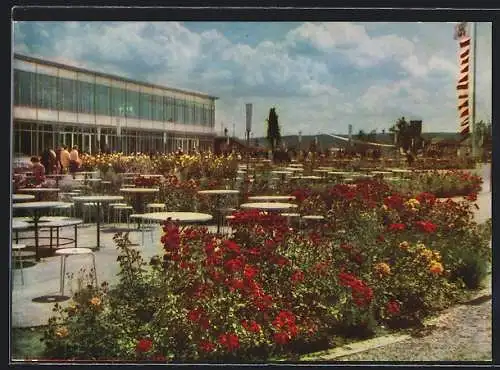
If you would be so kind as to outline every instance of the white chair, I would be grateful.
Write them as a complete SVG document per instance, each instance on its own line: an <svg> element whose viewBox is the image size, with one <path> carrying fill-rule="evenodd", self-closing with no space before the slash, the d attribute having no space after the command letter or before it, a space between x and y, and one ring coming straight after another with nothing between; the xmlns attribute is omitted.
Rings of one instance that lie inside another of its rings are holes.
<svg viewBox="0 0 500 370"><path fill-rule="evenodd" d="M119 206L128 206L128 204L126 203L110 203L109 205L108 203L108 207L107 220L108 223L109 225L111 216L112 212L114 217L115 210L114 212L114 207Z"/></svg>
<svg viewBox="0 0 500 370"><path fill-rule="evenodd" d="M123 213L126 216L127 228L129 228L130 223L130 219L129 217L130 215L133 211L133 207L128 205L118 205L113 207L113 208L115 224L117 227L120 222L121 224Z"/></svg>
<svg viewBox="0 0 500 370"><path fill-rule="evenodd" d="M97 273L95 261L95 256L91 249L85 248L62 248L64 249L59 249L54 253L61 256L60 273L60 290L61 296L64 296L65 279L66 269L66 261L69 256L76 255L91 255L93 264L93 270L95 283L97 288L98 286Z"/></svg>
<svg viewBox="0 0 500 370"><path fill-rule="evenodd" d="M26 249L26 245L22 244L12 244L12 248L14 260L14 264L16 261L18 262L20 267L21 281L22 285L24 285L23 263L23 257L21 253L21 252L25 247Z"/></svg>

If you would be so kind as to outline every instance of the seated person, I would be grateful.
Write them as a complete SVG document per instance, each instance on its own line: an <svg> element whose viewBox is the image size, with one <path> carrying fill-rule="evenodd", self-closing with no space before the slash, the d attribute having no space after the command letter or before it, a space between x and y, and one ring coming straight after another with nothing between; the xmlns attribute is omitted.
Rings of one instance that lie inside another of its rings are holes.
<svg viewBox="0 0 500 370"><path fill-rule="evenodd" d="M40 161L39 157L35 156L34 155L31 159L32 167L32 172L34 177L34 181L35 185L40 185L46 180L45 173L45 167L44 165L40 163Z"/></svg>

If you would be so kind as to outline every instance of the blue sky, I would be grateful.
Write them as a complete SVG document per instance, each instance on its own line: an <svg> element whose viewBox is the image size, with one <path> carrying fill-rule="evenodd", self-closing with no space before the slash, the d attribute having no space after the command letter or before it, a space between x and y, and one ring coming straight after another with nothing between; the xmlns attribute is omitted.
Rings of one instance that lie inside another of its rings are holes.
<svg viewBox="0 0 500 370"><path fill-rule="evenodd" d="M349 124L353 125L354 132L388 129L399 116L423 120L423 131L457 132L458 127L457 100L455 87L458 74L457 42L453 39L454 25L449 23L342 22L59 22L17 22L14 26L14 51L104 72L169 86L205 92L220 97L216 106L217 132L224 126L232 132L234 122L237 136L242 136L245 125L245 103L254 103L252 130L255 136L265 135L265 123L270 107L276 107L284 134L346 133ZM477 42L477 119L491 120L492 89L491 84L492 64L491 23L478 23Z"/></svg>

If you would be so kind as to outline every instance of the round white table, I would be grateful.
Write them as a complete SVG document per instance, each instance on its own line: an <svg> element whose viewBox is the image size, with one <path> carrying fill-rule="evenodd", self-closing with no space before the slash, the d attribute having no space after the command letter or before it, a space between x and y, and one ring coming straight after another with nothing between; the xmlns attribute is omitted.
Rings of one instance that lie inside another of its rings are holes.
<svg viewBox="0 0 500 370"><path fill-rule="evenodd" d="M268 211L279 211L288 210L291 208L297 208L296 204L287 203L275 202L257 202L253 203L244 203L240 205L241 208L248 209L256 209Z"/></svg>
<svg viewBox="0 0 500 370"><path fill-rule="evenodd" d="M382 176L386 175L390 175L393 173L389 171L371 171L371 174L376 175L382 175Z"/></svg>
<svg viewBox="0 0 500 370"><path fill-rule="evenodd" d="M120 192L133 196L131 202L135 212L138 213L144 213L145 204L144 197L148 195L152 195L159 192L159 188L132 187L128 188L120 188Z"/></svg>
<svg viewBox="0 0 500 370"><path fill-rule="evenodd" d="M156 222L163 222L169 219L182 223L199 222L206 222L212 220L212 215L203 213L191 212L150 212L152 213L137 214L133 214L129 217L133 218Z"/></svg>
<svg viewBox="0 0 500 370"><path fill-rule="evenodd" d="M41 199L41 195L45 193L57 193L61 190L58 188L46 188L37 187L33 188L26 188L18 189L18 192L27 193L32 193L35 195L35 199L38 201L42 200Z"/></svg>
<svg viewBox="0 0 500 370"><path fill-rule="evenodd" d="M287 201L296 200L295 196L289 195L290 196L279 195L267 196L263 195L261 196L250 196L249 195L248 200L265 202L269 202L276 201L276 202L281 201Z"/></svg>
<svg viewBox="0 0 500 370"><path fill-rule="evenodd" d="M124 199L124 196L99 195L93 195L91 196L78 196L71 198L75 202L87 202L96 204L96 210L97 214L96 216L97 238L97 244L96 249L99 250L100 246L100 209L101 203L105 203L119 201Z"/></svg>
<svg viewBox="0 0 500 370"><path fill-rule="evenodd" d="M285 181L287 175L293 175L293 172L289 171L279 170L275 170L270 172L273 174L277 174L282 176L281 177L282 181Z"/></svg>
<svg viewBox="0 0 500 370"><path fill-rule="evenodd" d="M16 203L12 205L12 209L22 209L30 211L32 213L32 217L35 236L35 244L36 262L40 261L39 252L39 239L38 228L41 215L41 212L60 206L64 205L64 202L54 201L41 201L37 202L30 202Z"/></svg>
<svg viewBox="0 0 500 370"><path fill-rule="evenodd" d="M232 195L239 194L240 190L228 189L213 189L211 190L202 190L198 191L198 194L203 195L215 195L216 197L216 201L217 223L217 233L221 232L220 231L221 217L220 211L221 205L221 196L224 195Z"/></svg>
<svg viewBox="0 0 500 370"><path fill-rule="evenodd" d="M26 194L12 194L12 201L15 202L19 202L32 200L36 199L34 195Z"/></svg>
<svg viewBox="0 0 500 370"><path fill-rule="evenodd" d="M322 177L318 176L294 176L296 177L292 177L289 179L298 180L322 180Z"/></svg>

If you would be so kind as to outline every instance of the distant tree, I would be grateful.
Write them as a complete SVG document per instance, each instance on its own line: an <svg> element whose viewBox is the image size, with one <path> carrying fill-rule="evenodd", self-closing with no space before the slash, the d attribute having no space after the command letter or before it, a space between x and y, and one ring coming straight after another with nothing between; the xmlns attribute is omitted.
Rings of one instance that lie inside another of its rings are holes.
<svg viewBox="0 0 500 370"><path fill-rule="evenodd" d="M271 147L271 149L274 153L276 147L280 144L281 140L281 133L279 124L278 120L278 116L274 107L272 107L269 112L268 117L266 121L267 125L267 139Z"/></svg>
<svg viewBox="0 0 500 370"><path fill-rule="evenodd" d="M361 129L356 136L357 139L361 141L365 141L367 140L367 136L365 132Z"/></svg>
<svg viewBox="0 0 500 370"><path fill-rule="evenodd" d="M423 140L421 136L421 132L417 125L422 121L415 121L407 122L405 117L400 117L396 122L389 130L393 135L395 145L399 148L402 148L405 152L409 150L414 152L423 145Z"/></svg>

